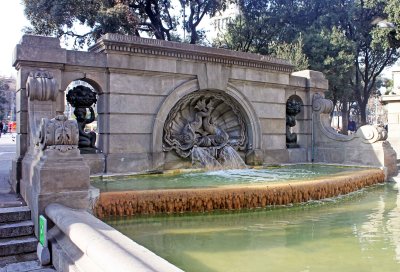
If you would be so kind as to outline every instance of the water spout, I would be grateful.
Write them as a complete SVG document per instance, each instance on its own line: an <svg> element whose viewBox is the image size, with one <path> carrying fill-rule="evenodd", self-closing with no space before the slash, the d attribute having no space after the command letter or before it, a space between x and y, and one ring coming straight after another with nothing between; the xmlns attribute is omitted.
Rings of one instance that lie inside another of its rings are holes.
<svg viewBox="0 0 400 272"><path fill-rule="evenodd" d="M247 167L245 163L238 153L237 153L235 149L228 145L221 149L221 151L219 155L220 160L222 163L223 169L242 169L247 168Z"/></svg>
<svg viewBox="0 0 400 272"><path fill-rule="evenodd" d="M192 165L196 167L197 166L208 170L229 169L240 169L247 168L245 163L235 149L228 145L219 150L214 147L193 147L191 156L192 158Z"/></svg>
<svg viewBox="0 0 400 272"><path fill-rule="evenodd" d="M210 147L206 148L207 147L200 147L194 146L196 147L193 147L191 156L192 158L192 165L196 167L197 166L211 170L222 169L222 165L216 160L215 155L216 151L214 148Z"/></svg>

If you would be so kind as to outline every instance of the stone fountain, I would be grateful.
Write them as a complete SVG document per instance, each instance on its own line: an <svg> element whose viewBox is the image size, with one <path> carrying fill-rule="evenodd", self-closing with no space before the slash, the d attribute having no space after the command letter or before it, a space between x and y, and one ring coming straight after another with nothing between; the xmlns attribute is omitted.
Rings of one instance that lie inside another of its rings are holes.
<svg viewBox="0 0 400 272"><path fill-rule="evenodd" d="M37 218L47 207L58 232L54 235L56 243L67 243L66 249L76 248L76 255L85 260L92 253L98 263L108 259L97 249L88 252L78 240L71 246L69 226L73 220L56 217L58 208L73 217L80 213L49 204L56 203L79 209L91 208L89 175L140 173L201 166L239 168L251 165L316 162L361 165L382 169L365 170L355 181L352 176L336 179L322 180L317 184L284 185L279 187L233 188L151 191L101 195L95 210L98 215L130 215L138 213L200 211L264 207L268 205L279 205L330 197L381 182L397 173L396 154L385 136L385 132L373 126L362 127L352 136L339 135L329 126L329 114L332 109L332 102L324 98L323 94L329 84L322 73L308 70L295 72L288 61L271 57L186 44L113 34L105 34L86 52L66 50L60 47L60 42L57 38L25 35L15 49L13 64L17 70L17 156L13 162L12 176L14 189L20 192L31 209L37 234L38 226ZM65 91L72 81L82 80L94 87L92 91L79 86L68 94L68 102L74 106L77 122L68 120L62 114L65 109ZM95 114L92 105L97 102L98 136L84 132L84 126L93 121ZM89 225L94 222L89 214L79 216L79 223L90 217Z"/></svg>

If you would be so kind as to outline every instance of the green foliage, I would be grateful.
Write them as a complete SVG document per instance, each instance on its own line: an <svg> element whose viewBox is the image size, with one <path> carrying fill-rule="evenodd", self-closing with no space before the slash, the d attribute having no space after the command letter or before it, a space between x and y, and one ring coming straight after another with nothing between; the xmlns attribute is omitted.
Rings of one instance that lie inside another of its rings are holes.
<svg viewBox="0 0 400 272"><path fill-rule="evenodd" d="M309 68L309 63L308 58L303 52L303 39L300 35L297 40L292 43L275 43L271 44L271 47L272 55L279 58L290 60L293 65L295 66L295 70L297 71L304 70Z"/></svg>
<svg viewBox="0 0 400 272"><path fill-rule="evenodd" d="M366 123L366 107L369 98L376 88L378 77L385 67L392 65L399 57L399 53L392 47L389 37L400 37L398 31L378 29L376 22L386 19L390 20L399 25L400 6L397 0L333 0L329 1L311 0L306 1L302 0L239 0L239 4L243 14L228 27L228 33L220 37L216 45L236 50L246 51L267 54L273 53L277 45L288 48L295 45L300 33L303 33L304 39L303 52L307 56L310 69L324 72L330 83L327 96L335 102L356 105L361 115L361 122Z"/></svg>
<svg viewBox="0 0 400 272"><path fill-rule="evenodd" d="M6 109L7 108L6 106L8 103L9 102L6 96L5 91L7 91L9 88L8 84L4 81L1 78L0 81L0 121L4 119L5 118L7 114Z"/></svg>
<svg viewBox="0 0 400 272"><path fill-rule="evenodd" d="M25 30L27 33L61 37L64 36L73 37L77 47L86 44L90 44L106 33L114 33L134 35L140 36L141 34L159 39L168 40L181 40L177 35L177 29L179 26L179 12L183 13L183 7L188 8L190 12L185 20L184 28L191 34L190 43L197 43L201 38L201 32L199 32L198 25L205 16L215 14L216 11L225 8L226 0L180 0L181 6L178 12L174 12L174 8L170 0L59 0L55 1L51 0L24 0L25 8L25 14L31 23L32 27ZM87 33L79 33L75 27L77 23L86 27Z"/></svg>

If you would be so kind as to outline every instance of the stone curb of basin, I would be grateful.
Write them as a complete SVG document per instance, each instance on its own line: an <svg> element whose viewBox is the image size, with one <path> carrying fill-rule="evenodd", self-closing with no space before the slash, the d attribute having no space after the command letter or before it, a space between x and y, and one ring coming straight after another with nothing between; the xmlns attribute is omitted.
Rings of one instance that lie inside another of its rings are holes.
<svg viewBox="0 0 400 272"><path fill-rule="evenodd" d="M76 264L83 259L87 259L86 264L90 263L92 265L81 271L102 271L106 272L125 271L152 271L175 272L183 272L183 271L155 254L144 247L136 243L121 233L96 218L92 215L85 211L68 208L60 204L50 204L46 209L46 213L63 235L67 237L81 253L73 262ZM57 264L53 263L58 272ZM59 239L60 234L57 234L58 238Z"/></svg>

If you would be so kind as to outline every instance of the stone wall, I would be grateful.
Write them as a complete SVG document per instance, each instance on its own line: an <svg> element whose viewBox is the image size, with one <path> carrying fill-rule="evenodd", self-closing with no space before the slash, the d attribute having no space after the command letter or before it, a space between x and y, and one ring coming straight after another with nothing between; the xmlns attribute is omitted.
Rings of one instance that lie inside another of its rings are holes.
<svg viewBox="0 0 400 272"><path fill-rule="evenodd" d="M14 55L14 65L18 71L17 96L18 136L18 157L14 163L14 175L17 181L21 175L21 162L28 148L26 82L30 72L40 70L51 73L56 81L58 93L54 110L57 115L64 111L64 97L66 88L73 80L82 80L91 84L98 93L98 134L97 147L104 153L94 156L84 156L91 168L91 173L125 173L177 167L187 167L190 162L179 157L172 151L164 153L162 145L163 126L168 114L176 103L185 95L201 90L224 93L239 104L246 120L248 136L248 144L241 156L250 162L267 163L305 162L311 160L311 104L313 94L327 89L327 82L321 73L312 71L293 72L293 68L287 61L264 56L178 43L111 34L106 34L87 52L71 51L60 48L59 40L54 38L25 35L17 46ZM298 133L298 142L301 148L290 150L286 149L285 134L285 107L287 99L294 95L300 98L303 106L294 131Z"/></svg>

